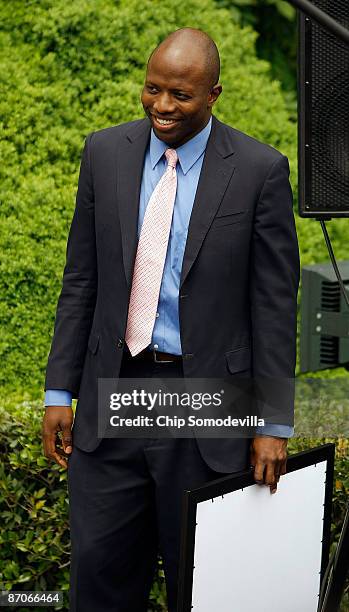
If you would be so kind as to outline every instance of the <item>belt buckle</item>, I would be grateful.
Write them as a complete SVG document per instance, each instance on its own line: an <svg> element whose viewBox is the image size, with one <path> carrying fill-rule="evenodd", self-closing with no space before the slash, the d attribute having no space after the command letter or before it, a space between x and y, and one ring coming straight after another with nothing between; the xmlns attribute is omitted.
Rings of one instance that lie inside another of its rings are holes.
<svg viewBox="0 0 349 612"><path fill-rule="evenodd" d="M161 364L166 363L173 363L173 360L157 360L156 355L156 351L157 353L156 349L153 349L154 362L157 363Z"/></svg>

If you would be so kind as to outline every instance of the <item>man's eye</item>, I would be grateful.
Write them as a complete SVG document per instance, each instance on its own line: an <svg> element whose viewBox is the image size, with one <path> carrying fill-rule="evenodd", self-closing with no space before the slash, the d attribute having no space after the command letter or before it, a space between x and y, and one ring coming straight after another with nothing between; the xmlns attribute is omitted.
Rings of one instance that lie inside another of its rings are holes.
<svg viewBox="0 0 349 612"><path fill-rule="evenodd" d="M155 87L151 86L147 86L147 91L148 89L149 93L156 93L157 91L157 89Z"/></svg>
<svg viewBox="0 0 349 612"><path fill-rule="evenodd" d="M177 91L176 96L184 100L191 100L192 98L192 96L183 92L178 92Z"/></svg>

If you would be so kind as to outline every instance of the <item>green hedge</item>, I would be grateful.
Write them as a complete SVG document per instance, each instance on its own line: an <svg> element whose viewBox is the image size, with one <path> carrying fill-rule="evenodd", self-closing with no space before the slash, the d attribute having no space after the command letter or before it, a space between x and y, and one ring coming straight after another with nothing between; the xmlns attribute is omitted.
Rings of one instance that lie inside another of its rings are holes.
<svg viewBox="0 0 349 612"><path fill-rule="evenodd" d="M67 473L56 464L49 462L43 455L41 441L41 426L43 407L37 403L32 404L28 402L14 403L10 401L0 406L0 589L39 590L65 590L65 606L54 609L67 609L69 582L69 562L70 548L68 514ZM165 610L164 576L159 562L158 573L152 589L150 610L155 611Z"/></svg>
<svg viewBox="0 0 349 612"><path fill-rule="evenodd" d="M41 404L25 402L14 404L9 402L0 406L0 520L2 528L0 538L0 574L2 578L0 588L30 590L68 590L69 556L68 502L66 482L66 473L57 465L49 462L42 456L41 437L40 433L42 414ZM346 468L349 440L336 440L335 480L333 498L332 550L337 541L342 523L349 490L349 476ZM165 611L164 580L160 565L158 575L152 591L150 610ZM289 442L290 453L331 441L327 439L315 440L294 439Z"/></svg>
<svg viewBox="0 0 349 612"><path fill-rule="evenodd" d="M0 179L2 187L0 221L1 248L0 277L0 317L3 324L0 338L1 384L30 398L41 393L64 262L67 233L73 211L80 155L85 135L90 131L142 116L139 98L147 57L156 44L171 30L187 25L203 28L215 38L221 51L223 93L216 107L217 117L244 131L279 148L290 158L293 186L296 194L296 125L290 120L279 83L271 79L268 62L257 59L255 49L256 33L250 28L242 29L232 21L230 12L217 6L213 0L189 0L184 3L173 3L169 0L144 1L140 11L138 0L77 0L70 4L62 0L40 0L27 6L20 0L0 1L0 18L3 30L0 34L0 78L3 94L0 99L0 114L3 137L0 146ZM302 220L298 225L303 264L327 258L321 231L314 221ZM345 221L335 224L334 245L339 256L347 257L348 228Z"/></svg>
<svg viewBox="0 0 349 612"><path fill-rule="evenodd" d="M73 210L81 148L86 134L93 130L143 116L139 99L147 56L156 44L171 30L186 25L203 28L215 38L221 51L223 93L216 107L217 117L278 148L290 157L293 187L296 195L296 126L288 116L286 105L278 82L271 80L268 62L257 59L255 49L256 35L250 27L242 29L233 22L228 11L217 7L213 0L195 0L174 4L168 0L143 2L141 12L137 0L96 0L92 3L86 0L67 3L63 0L44 0L30 4L30 10L19 0L9 3L0 0L0 18L4 29L0 34L0 80L4 94L0 100L0 113L3 136L0 146L0 179L2 186L0 221L1 244L0 315L3 325L0 338L1 384L22 393L28 390L28 398L41 392L47 355L52 334L55 310L63 270L67 234ZM315 221L303 220L297 223L303 264L327 259L322 233ZM339 257L347 257L348 227L345 220L336 222L334 229L334 245Z"/></svg>
<svg viewBox="0 0 349 612"><path fill-rule="evenodd" d="M190 0L180 3L163 0L143 2L141 11L138 0L77 0L70 4L63 0L43 0L30 4L29 10L21 0L0 1L0 18L3 28L0 37L0 80L4 94L0 100L3 139L0 145L0 177L2 192L0 220L1 252L0 294L6 296L0 306L3 328L0 339L1 383L21 393L28 389L28 398L40 392L52 334L55 310L64 263L67 234L73 211L81 149L87 132L143 116L139 98L148 54L170 30L189 25L204 29L214 37L221 51L223 93L217 106L217 117L279 148L290 157L292 169L296 171L296 127L289 120L279 84L269 77L269 64L256 58L255 47L256 35L251 28L242 29L232 22L229 12L216 6L213 0Z"/></svg>

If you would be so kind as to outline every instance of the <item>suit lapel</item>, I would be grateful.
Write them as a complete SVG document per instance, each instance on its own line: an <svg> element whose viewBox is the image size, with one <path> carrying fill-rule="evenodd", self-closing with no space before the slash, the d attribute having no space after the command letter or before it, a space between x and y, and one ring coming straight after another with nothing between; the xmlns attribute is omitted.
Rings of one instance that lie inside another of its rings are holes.
<svg viewBox="0 0 349 612"><path fill-rule="evenodd" d="M211 132L207 145L204 159L189 225L181 275L180 288L182 286L198 254L206 234L221 202L235 168L230 159L234 152L230 140L227 136L225 128L214 116Z"/></svg>
<svg viewBox="0 0 349 612"><path fill-rule="evenodd" d="M117 163L117 200L119 208L119 213L122 241L123 260L126 278L129 287L132 282L132 272L137 246L137 233L140 193L145 153L149 139L150 133L150 124L148 119L144 119L135 125L131 126L120 148Z"/></svg>

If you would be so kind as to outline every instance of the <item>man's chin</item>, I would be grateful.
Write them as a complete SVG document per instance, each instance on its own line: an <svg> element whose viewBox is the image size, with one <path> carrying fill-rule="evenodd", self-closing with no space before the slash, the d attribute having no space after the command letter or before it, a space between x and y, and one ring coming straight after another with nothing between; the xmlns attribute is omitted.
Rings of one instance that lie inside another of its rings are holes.
<svg viewBox="0 0 349 612"><path fill-rule="evenodd" d="M154 132L158 139L168 144L175 146L175 144L179 141L181 137L178 134L169 132L169 131L166 132L159 130L153 125L152 127L153 127Z"/></svg>

